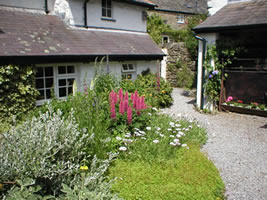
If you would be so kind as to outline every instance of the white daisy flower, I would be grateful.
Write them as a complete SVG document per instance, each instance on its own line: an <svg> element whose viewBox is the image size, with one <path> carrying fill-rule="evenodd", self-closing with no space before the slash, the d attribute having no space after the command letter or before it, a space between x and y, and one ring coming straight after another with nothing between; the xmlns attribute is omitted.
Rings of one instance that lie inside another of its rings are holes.
<svg viewBox="0 0 267 200"><path fill-rule="evenodd" d="M157 140L153 140L153 143L157 144L158 142L159 144L159 140L155 139Z"/></svg>
<svg viewBox="0 0 267 200"><path fill-rule="evenodd" d="M151 130L151 127L146 127L147 130Z"/></svg>
<svg viewBox="0 0 267 200"><path fill-rule="evenodd" d="M123 146L118 149L121 151L126 151L127 149L127 148Z"/></svg>

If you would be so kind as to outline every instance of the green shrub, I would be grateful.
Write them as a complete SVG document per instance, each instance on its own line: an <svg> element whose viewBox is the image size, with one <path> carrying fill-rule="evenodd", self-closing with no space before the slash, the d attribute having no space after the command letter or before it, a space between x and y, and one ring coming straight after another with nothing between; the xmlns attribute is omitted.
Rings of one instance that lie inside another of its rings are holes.
<svg viewBox="0 0 267 200"><path fill-rule="evenodd" d="M3 66L0 66L0 119L8 121L15 114L18 118L22 114L30 110L35 106L36 96L38 95L38 91L34 88L35 83L34 74L34 70L32 66L24 66L7 65Z"/></svg>
<svg viewBox="0 0 267 200"><path fill-rule="evenodd" d="M154 107L168 107L172 105L173 101L171 94L173 89L167 81L166 82L163 78L159 78L157 75L151 74L147 74L149 75L139 75L135 81L133 82L130 80L123 80L121 84L121 87L131 93L133 93L136 89L140 95L144 95L146 100L147 104Z"/></svg>
<svg viewBox="0 0 267 200"><path fill-rule="evenodd" d="M194 86L195 77L195 73L191 71L191 69L184 63L178 63L176 64L177 72L177 86L180 87L184 87L190 89L192 89Z"/></svg>
<svg viewBox="0 0 267 200"><path fill-rule="evenodd" d="M149 163L141 160L133 161L118 159L110 170L110 178L116 178L116 180L112 187L113 191L118 193L119 196L127 200L141 199L152 200L156 199L159 200L175 200L179 199L184 200L190 199L195 200L204 199L208 200L223 199L224 185L218 171L214 165L200 152L198 147L190 146L189 150L184 148L179 150L176 155L176 158L166 161L157 161Z"/></svg>
<svg viewBox="0 0 267 200"><path fill-rule="evenodd" d="M0 160L1 164L0 169L0 183L16 181L18 179L30 178L36 180L36 184L43 186L43 194L52 194L58 190L62 182L70 182L73 178L74 173L79 167L80 161L88 158L89 155L87 155L84 149L87 145L91 143L92 138L89 134L85 134L79 131L75 120L71 113L68 119L61 118L61 111L53 112L50 107L48 112L42 114L37 118L33 118L16 127L12 127L9 132L1 134L0 147Z"/></svg>

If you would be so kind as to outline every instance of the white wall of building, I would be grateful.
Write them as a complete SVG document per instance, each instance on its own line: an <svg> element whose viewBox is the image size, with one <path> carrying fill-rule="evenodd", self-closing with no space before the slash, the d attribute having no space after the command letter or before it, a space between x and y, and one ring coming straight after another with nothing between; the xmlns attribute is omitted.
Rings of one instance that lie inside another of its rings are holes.
<svg viewBox="0 0 267 200"><path fill-rule="evenodd" d="M121 79L122 71L122 64L134 64L136 67L135 77L139 74L148 69L150 69L150 73L154 73L158 72L159 68L159 63L155 60L151 61L134 61L114 62L109 62L109 69L110 73L118 77L118 79ZM94 62L90 63L78 63L75 65L77 69L78 75L77 80L79 92L84 90L84 85L90 86L90 84L94 77L96 67L99 68L101 67L105 72L107 68L107 64L104 62L100 65L101 64L96 64Z"/></svg>
<svg viewBox="0 0 267 200"><path fill-rule="evenodd" d="M112 19L116 21L113 21L103 20L102 15L101 0L90 0L87 6L88 10L87 16L88 14L88 26L98 27L111 28L121 29L146 32L146 20L143 20L142 16L142 12L145 11L145 8L140 6L136 6L132 4L122 3L113 1L112 4ZM81 19L80 20L76 22L83 23Z"/></svg>
<svg viewBox="0 0 267 200"><path fill-rule="evenodd" d="M44 10L45 7L44 0L0 0L0 5L3 6L9 6L14 7L27 8L40 10Z"/></svg>
<svg viewBox="0 0 267 200"><path fill-rule="evenodd" d="M203 99L202 96L204 95L203 92L203 78L204 80L203 73L203 54L207 52L204 52L203 50L204 44L203 42L199 40L198 55L198 62L197 87L197 107L207 109L211 111L214 109L213 102L208 102L205 97L205 95ZM206 33L204 34L199 34L198 36L204 39L206 42L205 50L207 50L208 46L211 45L215 45L218 38L218 34L216 33ZM214 67L214 62L215 61L211 60L211 63ZM203 107L201 106L202 104L203 106Z"/></svg>
<svg viewBox="0 0 267 200"><path fill-rule="evenodd" d="M112 3L112 19L108 20L102 17L102 13L101 0L90 0L87 4L87 25L90 27L108 28L138 31L146 32L146 20L143 20L142 13L146 10L144 7L138 6L132 4L122 3L114 1ZM58 15L71 25L75 25L84 26L84 1L78 0L56 0L53 13Z"/></svg>
<svg viewBox="0 0 267 200"><path fill-rule="evenodd" d="M208 3L208 7L210 8L209 11L210 15L214 15L214 14L228 3L228 0L209 0Z"/></svg>

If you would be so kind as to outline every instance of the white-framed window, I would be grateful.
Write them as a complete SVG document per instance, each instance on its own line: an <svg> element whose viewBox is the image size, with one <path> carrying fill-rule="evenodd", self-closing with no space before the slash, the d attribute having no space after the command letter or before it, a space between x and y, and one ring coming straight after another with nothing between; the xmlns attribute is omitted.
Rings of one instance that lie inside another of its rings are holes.
<svg viewBox="0 0 267 200"><path fill-rule="evenodd" d="M170 41L169 36L163 35L162 38L162 44L168 44Z"/></svg>
<svg viewBox="0 0 267 200"><path fill-rule="evenodd" d="M72 94L73 88L73 84L76 79L77 75L75 66L73 65L49 65L45 66L38 66L36 67L37 71L35 80L36 82L36 89L38 90L40 94L37 98L37 100L36 104L39 105L43 104L44 102L48 101L52 98L52 94L53 92L56 98L62 99L66 98L68 95Z"/></svg>
<svg viewBox="0 0 267 200"><path fill-rule="evenodd" d="M177 23L185 23L185 15L183 14L178 14L177 17Z"/></svg>
<svg viewBox="0 0 267 200"><path fill-rule="evenodd" d="M102 17L111 18L112 18L112 0L102 0Z"/></svg>
<svg viewBox="0 0 267 200"><path fill-rule="evenodd" d="M131 63L126 63L122 64L122 79L126 79L133 80L136 78L136 65Z"/></svg>
<svg viewBox="0 0 267 200"><path fill-rule="evenodd" d="M37 67L37 71L35 81L36 88L39 92L40 93L38 97L37 98L37 103L38 101L41 103L44 101L51 99L52 94L52 90L54 86L54 70L52 66L48 66L46 67Z"/></svg>

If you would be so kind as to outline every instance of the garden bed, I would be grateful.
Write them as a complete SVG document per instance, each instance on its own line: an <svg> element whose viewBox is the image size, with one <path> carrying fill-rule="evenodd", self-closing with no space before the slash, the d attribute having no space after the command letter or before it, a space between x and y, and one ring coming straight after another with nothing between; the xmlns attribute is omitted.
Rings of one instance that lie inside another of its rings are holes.
<svg viewBox="0 0 267 200"><path fill-rule="evenodd" d="M245 114L255 115L260 116L267 117L267 111L265 110L252 109L241 107L226 105L221 105L222 110L234 112Z"/></svg>

